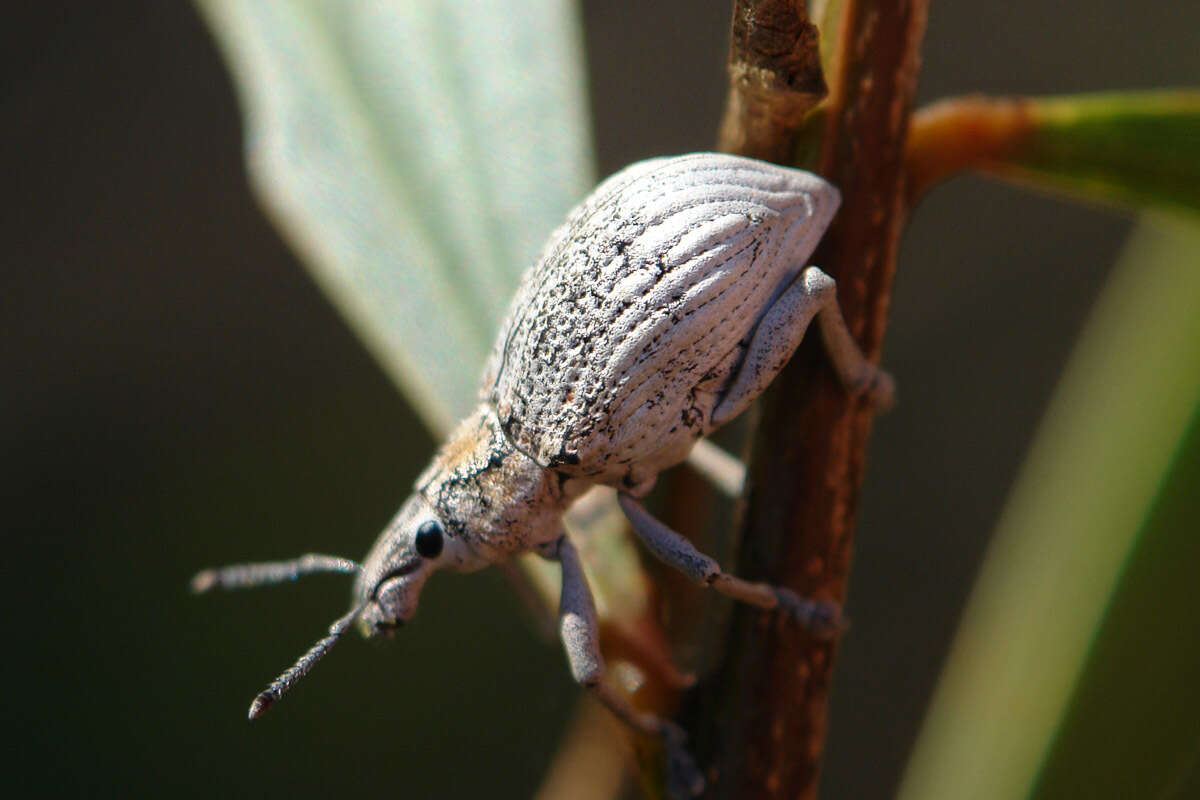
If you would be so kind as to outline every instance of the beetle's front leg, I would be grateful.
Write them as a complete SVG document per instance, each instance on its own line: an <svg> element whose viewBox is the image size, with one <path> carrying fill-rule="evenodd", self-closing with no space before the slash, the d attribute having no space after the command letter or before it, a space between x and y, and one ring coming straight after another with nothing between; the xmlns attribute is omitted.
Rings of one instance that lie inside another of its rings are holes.
<svg viewBox="0 0 1200 800"><path fill-rule="evenodd" d="M697 550L690 541L658 520L633 495L618 491L618 501L635 532L652 554L696 582L710 587L732 598L766 609L780 608L818 635L829 636L837 633L844 625L837 604L803 598L788 588L747 581L724 572L717 561Z"/></svg>
<svg viewBox="0 0 1200 800"><path fill-rule="evenodd" d="M659 738L663 743L667 759L667 787L670 798L686 798L698 795L704 788L704 778L683 745L686 735L680 727L669 720L635 709L620 693L604 682L605 666L599 646L599 628L592 595L576 550L564 534L541 551L543 556L559 562L562 569L562 583L559 614L559 631L574 679L593 693L615 716L638 732Z"/></svg>

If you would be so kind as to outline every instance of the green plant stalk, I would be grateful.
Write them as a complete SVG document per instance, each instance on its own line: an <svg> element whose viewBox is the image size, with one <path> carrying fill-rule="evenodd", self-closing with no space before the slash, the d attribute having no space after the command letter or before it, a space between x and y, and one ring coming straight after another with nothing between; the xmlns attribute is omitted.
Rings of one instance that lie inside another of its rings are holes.
<svg viewBox="0 0 1200 800"><path fill-rule="evenodd" d="M1167 90L1131 93L1107 93L1073 97L1046 98L1038 101L1033 114L1035 121L1026 141L1013 155L1013 166L1030 180L1045 181L1068 192L1084 197L1108 199L1127 204L1177 207L1200 214L1200 90Z"/></svg>
<svg viewBox="0 0 1200 800"><path fill-rule="evenodd" d="M1160 220L1139 231L1096 307L1058 388L997 528L898 795L903 800L959 797L1008 799L1028 796L1068 702L1113 589L1200 398L1200 274L1193 259L1200 250L1200 235L1195 227Z"/></svg>
<svg viewBox="0 0 1200 800"><path fill-rule="evenodd" d="M910 203L934 184L964 170L978 170L1000 178L1093 201L1166 208L1200 214L1200 89L1178 89L1022 98L971 96L942 100L916 112L906 154Z"/></svg>

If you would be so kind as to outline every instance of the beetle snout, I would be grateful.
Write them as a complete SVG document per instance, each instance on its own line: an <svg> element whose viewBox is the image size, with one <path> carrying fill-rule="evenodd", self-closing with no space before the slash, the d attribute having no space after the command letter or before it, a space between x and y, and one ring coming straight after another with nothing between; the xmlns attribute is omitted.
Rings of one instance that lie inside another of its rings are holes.
<svg viewBox="0 0 1200 800"><path fill-rule="evenodd" d="M416 613L419 597L426 575L424 569L393 577L388 577L381 581L374 590L373 595L363 610L359 618L359 626L364 635L370 638L393 634Z"/></svg>
<svg viewBox="0 0 1200 800"><path fill-rule="evenodd" d="M377 638L382 636L386 636L390 637L404 625L404 620L378 620L372 623L370 633L368 634L370 638Z"/></svg>
<svg viewBox="0 0 1200 800"><path fill-rule="evenodd" d="M404 624L404 620L388 612L377 602L373 602L364 609L358 620L358 625L362 634L367 638L371 639L394 635Z"/></svg>

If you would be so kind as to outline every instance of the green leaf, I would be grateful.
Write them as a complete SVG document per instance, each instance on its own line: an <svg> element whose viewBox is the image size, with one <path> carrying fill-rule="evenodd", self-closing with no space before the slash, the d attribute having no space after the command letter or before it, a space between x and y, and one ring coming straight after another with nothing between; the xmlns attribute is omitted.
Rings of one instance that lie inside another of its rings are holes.
<svg viewBox="0 0 1200 800"><path fill-rule="evenodd" d="M1161 91L1095 94L1034 99L1023 105L1029 127L1009 156L1008 164L1025 180L1086 198L1138 205L1160 206L1200 213L1200 90L1171 90Z"/></svg>
<svg viewBox="0 0 1200 800"><path fill-rule="evenodd" d="M1080 795L1098 800L1134 797L1181 798L1196 797L1200 788L1200 640L1200 592L1196 591L1195 577L1200 561L1200 417L1194 413L1188 433L1127 562L1061 726L1039 776L1033 796L1046 799Z"/></svg>
<svg viewBox="0 0 1200 800"><path fill-rule="evenodd" d="M249 167L254 186L288 240L390 376L435 432L444 432L473 405L478 375L519 277L536 256L544 239L593 182L579 29L573 4L550 0L510 0L349 3L332 0L198 0L230 64L245 116Z"/></svg>
<svg viewBox="0 0 1200 800"><path fill-rule="evenodd" d="M1200 227L1160 219L1142 226L1106 289L1078 345L1015 486L974 589L900 791L903 800L956 797L1012 799L1036 794L1043 797L1153 797L1186 779L1198 732L1195 682L1197 615L1194 580L1200 561L1195 541L1200 520L1194 496L1194 457L1182 448L1193 440L1200 395ZM1115 676L1114 652L1141 667ZM1135 771L1120 759L1122 741L1131 747L1124 759L1146 759ZM1149 627L1138 636L1121 640L1140 621ZM1128 784L1132 775L1146 777L1147 783ZM1103 780L1118 772L1126 783Z"/></svg>

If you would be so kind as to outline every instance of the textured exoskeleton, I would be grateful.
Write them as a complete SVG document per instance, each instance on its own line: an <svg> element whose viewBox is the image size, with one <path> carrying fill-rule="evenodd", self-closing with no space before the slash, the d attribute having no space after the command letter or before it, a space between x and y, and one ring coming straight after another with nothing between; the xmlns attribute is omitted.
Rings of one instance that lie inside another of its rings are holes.
<svg viewBox="0 0 1200 800"><path fill-rule="evenodd" d="M796 280L840 202L836 189L814 175L727 156L700 155L639 163L604 182L553 236L538 265L526 276L495 347L481 398L494 409L511 444L545 467L598 482L633 488L684 458L696 439L733 415L714 416L744 360L754 330L777 298Z"/></svg>
<svg viewBox="0 0 1200 800"><path fill-rule="evenodd" d="M449 437L362 565L315 555L296 562L226 568L197 575L197 587L258 584L324 568L357 573L355 607L304 657L257 698L250 714L256 716L303 675L356 618L367 636L390 632L414 613L423 583L435 569L473 570L531 549L563 564L560 628L573 674L630 725L667 741L678 794L697 791L702 781L682 748L682 733L674 724L636 711L604 684L595 613L581 566L560 520L570 504L592 485L612 485L636 533L654 554L692 578L747 603L784 610L806 624L829 632L837 627L837 609L802 599L786 589L739 580L650 515L637 499L651 488L659 472L686 459L696 441L743 412L785 365L814 317L836 373L849 390L866 393L876 407L892 402L891 379L864 360L839 315L834 281L806 263L840 203L837 189L813 174L739 157L695 154L636 163L603 182L553 234L537 264L525 275L484 372L477 408Z"/></svg>

